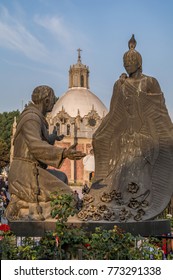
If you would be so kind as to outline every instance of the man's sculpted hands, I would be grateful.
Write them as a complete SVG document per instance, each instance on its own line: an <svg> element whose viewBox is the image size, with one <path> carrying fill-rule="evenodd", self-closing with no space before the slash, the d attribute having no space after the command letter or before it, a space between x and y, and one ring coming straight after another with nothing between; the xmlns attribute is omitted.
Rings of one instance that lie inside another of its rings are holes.
<svg viewBox="0 0 173 280"><path fill-rule="evenodd" d="M63 158L67 158L71 160L79 160L84 157L86 156L86 154L80 151L77 151L76 149L77 143L72 145L69 147L70 148L64 150L63 154Z"/></svg>

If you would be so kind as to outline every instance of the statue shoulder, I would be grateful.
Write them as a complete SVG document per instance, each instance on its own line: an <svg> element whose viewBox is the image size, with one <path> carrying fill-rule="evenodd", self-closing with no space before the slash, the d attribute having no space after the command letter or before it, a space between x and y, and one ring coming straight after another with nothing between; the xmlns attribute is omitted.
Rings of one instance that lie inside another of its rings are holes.
<svg viewBox="0 0 173 280"><path fill-rule="evenodd" d="M31 110L29 110L21 116L21 120L25 121L24 120L26 121L24 122L29 121L34 121L41 122L41 117L35 112Z"/></svg>
<svg viewBox="0 0 173 280"><path fill-rule="evenodd" d="M143 74L143 78L147 80L146 81L147 87L149 91L157 93L161 93L162 92L160 86L159 82L158 81L155 77L149 76Z"/></svg>
<svg viewBox="0 0 173 280"><path fill-rule="evenodd" d="M119 77L119 78L114 84L114 89L118 87L122 87L121 86L125 81L128 77L126 73L122 73Z"/></svg>
<svg viewBox="0 0 173 280"><path fill-rule="evenodd" d="M33 109L33 108L28 106L21 114L20 117L18 121L17 128L21 127L20 128L21 130L22 126L29 122L33 122L32 121L36 122L40 124L42 123L42 119L39 113L38 113L34 110Z"/></svg>

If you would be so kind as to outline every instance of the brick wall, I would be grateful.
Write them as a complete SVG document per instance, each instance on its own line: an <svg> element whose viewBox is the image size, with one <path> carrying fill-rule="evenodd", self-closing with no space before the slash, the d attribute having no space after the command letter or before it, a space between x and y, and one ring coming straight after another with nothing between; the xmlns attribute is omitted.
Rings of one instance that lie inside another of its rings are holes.
<svg viewBox="0 0 173 280"><path fill-rule="evenodd" d="M82 159L77 161L76 162L76 177L77 181L82 181L83 183L83 176L84 170L83 163ZM83 153L84 151L84 144L80 143L82 144L78 144L77 149L78 150L82 151Z"/></svg>
<svg viewBox="0 0 173 280"><path fill-rule="evenodd" d="M69 182L74 180L75 175L74 174L74 161L67 159L65 159L60 169L59 169L67 175ZM78 182L83 183L84 179L84 170L83 161L82 159L76 161L76 182ZM91 148L91 143L88 143L88 140L84 139L78 139L77 151L78 150L79 150L88 154ZM56 140L55 145L63 148L68 148L72 145L74 140L71 138L67 139L65 139L61 141L57 141Z"/></svg>

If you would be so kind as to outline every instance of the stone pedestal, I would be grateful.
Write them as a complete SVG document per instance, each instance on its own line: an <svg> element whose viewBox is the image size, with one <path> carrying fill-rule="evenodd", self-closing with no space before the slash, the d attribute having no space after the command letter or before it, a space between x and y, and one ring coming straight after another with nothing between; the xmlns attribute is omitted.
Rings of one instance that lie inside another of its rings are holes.
<svg viewBox="0 0 173 280"><path fill-rule="evenodd" d="M44 236L46 231L50 231L55 230L56 226L56 220L47 220L45 221L17 221L9 222L9 224L11 231L13 231L16 236L27 237L39 237Z"/></svg>
<svg viewBox="0 0 173 280"><path fill-rule="evenodd" d="M68 221L69 224L74 224L75 226L82 227L89 231L93 232L96 227L101 227L104 229L111 229L116 225L121 228L126 232L130 232L131 234L135 236L139 235L144 236L161 236L162 234L166 234L171 233L171 229L169 220L154 220L139 222L120 223L116 222L97 221L93 222L93 221L82 222L80 221L76 218L75 217L71 217ZM51 219L53 220L39 221L29 221L31 222L25 221L19 221L9 222L9 225L11 229L15 234L16 236L29 237L27 236L35 237L40 236L44 236L46 231L50 231L55 230L56 226L56 220Z"/></svg>

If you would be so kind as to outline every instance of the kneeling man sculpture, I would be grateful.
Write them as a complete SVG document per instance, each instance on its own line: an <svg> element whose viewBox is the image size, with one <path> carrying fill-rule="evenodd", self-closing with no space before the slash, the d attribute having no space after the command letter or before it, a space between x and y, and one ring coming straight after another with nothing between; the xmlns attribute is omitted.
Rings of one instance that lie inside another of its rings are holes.
<svg viewBox="0 0 173 280"><path fill-rule="evenodd" d="M14 157L10 168L9 177L9 189L11 196L11 200L6 211L6 216L9 221L22 220L44 220L50 218L51 209L50 204L50 194L57 191L59 194L72 193L70 187L64 182L52 174L47 169L47 165L59 168L65 158L74 159L80 159L86 155L80 151L77 151L75 145L73 145L67 149L56 147L52 145L57 138L48 134L48 124L45 118L47 112L51 111L55 102L55 98L54 91L49 86L37 86L32 93L32 101L23 111L18 122L16 132L14 138Z"/></svg>

